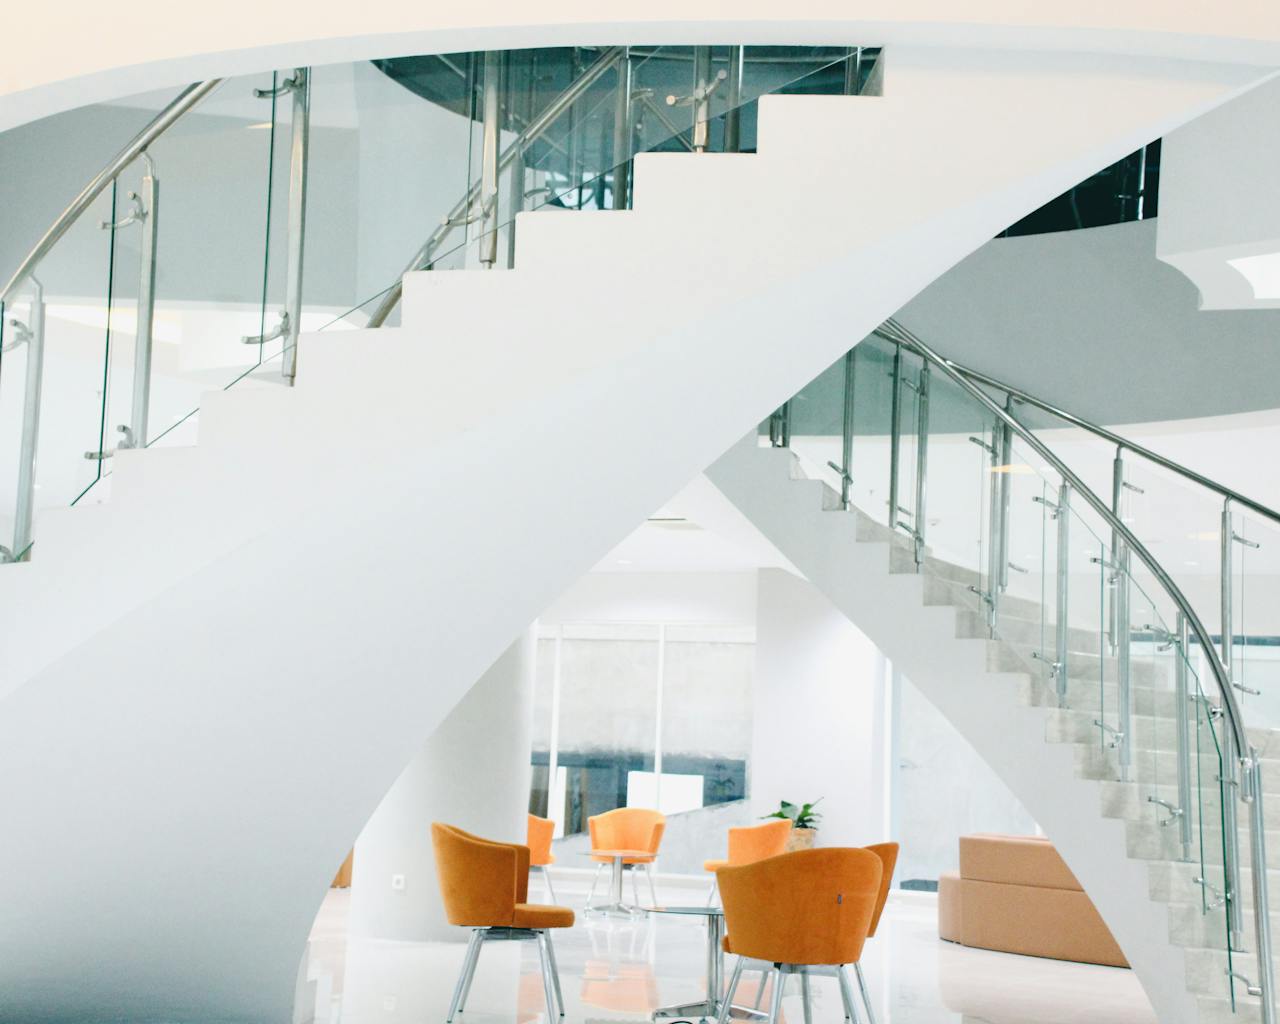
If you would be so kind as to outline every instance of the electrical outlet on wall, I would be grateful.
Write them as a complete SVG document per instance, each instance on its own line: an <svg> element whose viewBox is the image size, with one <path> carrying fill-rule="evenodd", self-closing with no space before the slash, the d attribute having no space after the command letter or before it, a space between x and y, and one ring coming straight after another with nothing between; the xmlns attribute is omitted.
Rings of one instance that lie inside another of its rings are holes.
<svg viewBox="0 0 1280 1024"><path fill-rule="evenodd" d="M403 874L393 874L391 877L391 888L396 891L404 891L406 888L406 876Z"/></svg>

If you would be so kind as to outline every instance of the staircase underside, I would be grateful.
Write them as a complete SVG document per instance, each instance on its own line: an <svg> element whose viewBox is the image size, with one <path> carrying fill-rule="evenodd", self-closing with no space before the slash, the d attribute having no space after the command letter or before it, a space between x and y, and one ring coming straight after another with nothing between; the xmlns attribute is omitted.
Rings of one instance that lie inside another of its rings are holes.
<svg viewBox="0 0 1280 1024"><path fill-rule="evenodd" d="M403 328L302 337L296 388L216 395L203 407L197 448L120 457L108 506L72 510L39 524L35 561L0 572L0 808L13 838L0 848L0 1017L29 1020L279 1021L287 1017L306 934L327 884L371 810L435 726L519 631L609 548L755 423L956 261L1044 200L1247 84L1252 74L1231 68L1065 57L896 50L889 54L884 98L780 97L761 101L759 156L638 158L633 213L522 217L515 272L418 274L407 280ZM953 611L919 608L919 580L888 579L885 607L917 604L911 632L954 636ZM1051 783L1028 779L1030 808L1063 785L1073 808L1093 791L1064 781L1071 764L1057 758ZM1044 709L1002 710L1011 734L1030 734ZM1123 882L1081 874L1104 908ZM1044 754L1028 741L1006 744L1008 764ZM914 680L949 667L942 658L907 670ZM960 686L939 704L960 714Z"/></svg>

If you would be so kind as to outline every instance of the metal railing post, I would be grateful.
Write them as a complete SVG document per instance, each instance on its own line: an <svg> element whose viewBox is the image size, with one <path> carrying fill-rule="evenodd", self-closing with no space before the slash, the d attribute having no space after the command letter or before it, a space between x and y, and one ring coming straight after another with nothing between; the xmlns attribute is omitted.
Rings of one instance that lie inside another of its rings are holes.
<svg viewBox="0 0 1280 1024"><path fill-rule="evenodd" d="M28 559L33 536L36 458L38 446L43 376L45 329L45 311L43 286L34 275L28 275L32 296L26 331L27 356L18 469L13 547L6 557L10 562ZM16 322L11 320L10 324L16 328Z"/></svg>
<svg viewBox="0 0 1280 1024"><path fill-rule="evenodd" d="M739 153L741 146L741 100L744 75L744 46L738 45L728 47L728 78L727 107L724 126L724 153Z"/></svg>
<svg viewBox="0 0 1280 1024"><path fill-rule="evenodd" d="M777 409L770 418L770 439L772 447L781 447L786 448L790 447L791 436L790 421L791 403L789 400Z"/></svg>
<svg viewBox="0 0 1280 1024"><path fill-rule="evenodd" d="M285 317L281 375L290 385L296 376L298 342L301 326L309 152L309 120L310 68L296 68L289 89L292 98L290 174L287 239Z"/></svg>
<svg viewBox="0 0 1280 1024"><path fill-rule="evenodd" d="M1229 731L1225 730L1222 766L1222 784L1224 856L1226 875L1228 933L1232 949L1240 949L1243 944L1243 931L1238 896L1240 869L1237 798L1242 795L1239 762L1244 753ZM1230 684L1234 686L1233 651L1233 550L1234 532L1231 499L1227 497L1223 502L1220 533L1221 659Z"/></svg>
<svg viewBox="0 0 1280 1024"><path fill-rule="evenodd" d="M706 152L709 142L711 96L714 86L714 80L712 76L712 48L708 46L694 47L694 73L692 150L698 153Z"/></svg>
<svg viewBox="0 0 1280 1024"><path fill-rule="evenodd" d="M1013 453L1013 429L1002 423L998 423L1002 430L1000 449L1000 465L1004 468L1000 476L1000 516L999 575L998 582L1000 591L1007 589L1009 580L1010 512L1012 482L1010 476ZM1005 404L1006 414L1012 416L1013 399L1007 396Z"/></svg>
<svg viewBox="0 0 1280 1024"><path fill-rule="evenodd" d="M996 635L999 599L1003 580L1002 564L1004 547L1005 511L1004 503L1008 496L1003 485L1008 476L1007 469L1001 473L1001 467L1007 467L1008 462L1002 462L1005 432L1001 423L997 421L993 424L991 444L987 446L990 482L987 573L986 612L988 630L992 636Z"/></svg>
<svg viewBox="0 0 1280 1024"><path fill-rule="evenodd" d="M1071 486L1064 480L1059 489L1056 519L1057 527L1056 602L1055 679L1059 707L1067 707L1069 669L1067 648L1069 601L1069 575L1068 571Z"/></svg>
<svg viewBox="0 0 1280 1024"><path fill-rule="evenodd" d="M851 470L854 429L854 408L856 373L855 349L851 349L845 356L841 463L838 469L841 477L841 508L847 511L851 508L851 489L852 479Z"/></svg>
<svg viewBox="0 0 1280 1024"><path fill-rule="evenodd" d="M890 444L890 473L888 506L888 526L896 533L898 522L898 512L900 425L901 379L902 345L895 342L895 351L892 366Z"/></svg>
<svg viewBox="0 0 1280 1024"><path fill-rule="evenodd" d="M139 290L137 300L137 323L130 422L125 434L128 447L145 448L148 440L156 271L156 249L158 237L159 183L151 157L144 153L146 172L142 179L138 195L142 205Z"/></svg>
<svg viewBox="0 0 1280 1024"><path fill-rule="evenodd" d="M1249 750L1245 779L1250 795L1251 876L1255 914L1255 936L1261 1005L1262 1024L1277 1024L1273 959L1269 910L1270 906L1265 835L1264 794L1261 763L1256 750Z"/></svg>
<svg viewBox="0 0 1280 1024"><path fill-rule="evenodd" d="M1148 146L1144 145L1140 151L1138 175L1138 186L1136 194L1136 219L1140 221L1144 219L1145 213L1145 199L1147 187Z"/></svg>
<svg viewBox="0 0 1280 1024"><path fill-rule="evenodd" d="M633 133L632 107L633 97L633 72L629 49L624 47L617 58L617 93L615 100L613 143L613 178L612 207L615 211L628 209L630 205Z"/></svg>
<svg viewBox="0 0 1280 1024"><path fill-rule="evenodd" d="M849 48L845 63L844 95L859 95L861 88L861 75L863 59L863 47Z"/></svg>
<svg viewBox="0 0 1280 1024"><path fill-rule="evenodd" d="M501 52L491 50L484 53L482 97L482 137L480 201L481 227L479 262L487 269L492 269L496 263L498 244L498 200L500 88Z"/></svg>
<svg viewBox="0 0 1280 1024"><path fill-rule="evenodd" d="M1185 613L1179 612L1177 618L1175 649L1177 656L1175 671L1175 705L1177 709L1178 807L1181 811L1178 821L1182 859L1189 862L1192 858L1191 773L1190 730L1188 711L1191 698L1188 681L1188 628Z"/></svg>
<svg viewBox="0 0 1280 1024"><path fill-rule="evenodd" d="M1131 609L1131 554L1127 546L1122 542L1115 575L1117 579L1116 590L1118 717L1118 732L1116 738L1118 742L1120 775L1121 781L1129 781L1132 765L1133 709L1131 640L1132 636Z"/></svg>
<svg viewBox="0 0 1280 1024"><path fill-rule="evenodd" d="M917 384L917 448L915 485L914 539L914 558L918 572L925 558L927 480L930 370L926 361L921 369Z"/></svg>
<svg viewBox="0 0 1280 1024"><path fill-rule="evenodd" d="M1119 759L1120 779L1126 782L1130 777L1132 762L1132 720L1133 700L1131 680L1131 660L1130 555L1125 542L1113 527L1112 534L1112 635L1111 642L1117 658L1117 699L1118 719L1115 738ZM1113 462L1112 497L1112 511L1117 522L1122 521L1122 507L1125 488L1123 450L1118 447Z"/></svg>

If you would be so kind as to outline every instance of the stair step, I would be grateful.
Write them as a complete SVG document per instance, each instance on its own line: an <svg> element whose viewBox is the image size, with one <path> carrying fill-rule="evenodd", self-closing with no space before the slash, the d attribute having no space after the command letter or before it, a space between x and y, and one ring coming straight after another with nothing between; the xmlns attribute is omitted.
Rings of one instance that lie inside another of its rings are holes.
<svg viewBox="0 0 1280 1024"><path fill-rule="evenodd" d="M1018 646L1040 648L1043 641L1046 650L1051 649L1056 639L1052 622L1042 625L1038 617L1022 619L1001 615L998 628L998 638ZM963 638L987 638L989 634L985 613L969 609L960 609L957 613L957 636ZM1097 653L1099 648L1098 634L1071 626L1068 630L1068 652L1082 654Z"/></svg>

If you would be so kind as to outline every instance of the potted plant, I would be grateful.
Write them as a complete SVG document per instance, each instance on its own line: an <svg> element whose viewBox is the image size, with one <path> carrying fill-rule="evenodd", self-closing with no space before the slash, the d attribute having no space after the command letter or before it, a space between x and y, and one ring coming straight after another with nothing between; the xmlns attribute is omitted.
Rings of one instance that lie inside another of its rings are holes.
<svg viewBox="0 0 1280 1024"><path fill-rule="evenodd" d="M787 851L809 849L814 846L818 828L822 815L813 809L821 802L821 797L819 800L799 805L784 800L777 811L763 817L768 818L784 818L792 821L793 827L788 840Z"/></svg>

